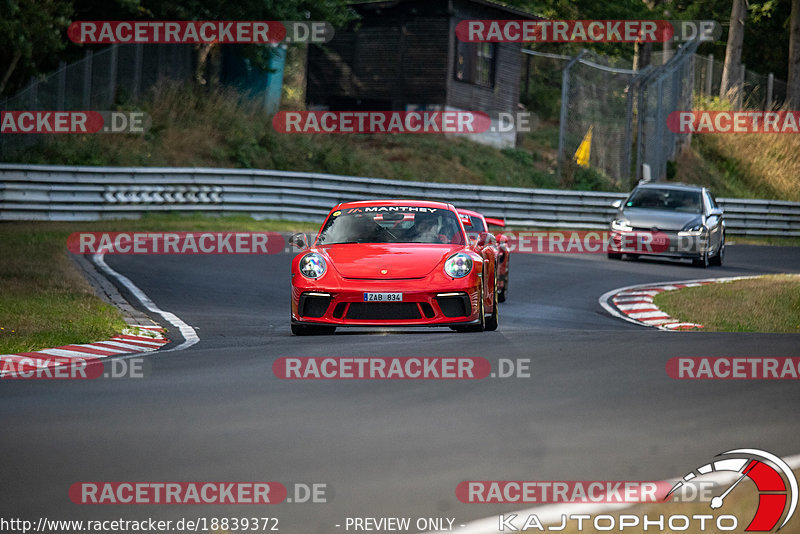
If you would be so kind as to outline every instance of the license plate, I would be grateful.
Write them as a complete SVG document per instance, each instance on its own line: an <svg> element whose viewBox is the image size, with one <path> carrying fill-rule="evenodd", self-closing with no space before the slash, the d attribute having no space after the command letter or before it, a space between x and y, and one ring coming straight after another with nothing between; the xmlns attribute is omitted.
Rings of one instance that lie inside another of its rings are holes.
<svg viewBox="0 0 800 534"><path fill-rule="evenodd" d="M381 293L369 292L363 294L364 302L403 302L403 293Z"/></svg>

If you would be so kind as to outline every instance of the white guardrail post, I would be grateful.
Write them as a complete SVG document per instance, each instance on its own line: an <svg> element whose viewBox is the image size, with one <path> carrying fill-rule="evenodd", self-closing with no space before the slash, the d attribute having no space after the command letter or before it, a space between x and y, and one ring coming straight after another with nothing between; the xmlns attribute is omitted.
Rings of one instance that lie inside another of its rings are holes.
<svg viewBox="0 0 800 534"><path fill-rule="evenodd" d="M91 221L119 218L136 218L147 212L204 212L218 214L247 214L257 218L320 222L334 204L345 201L384 198L416 198L451 202L460 207L477 210L488 216L506 219L509 226L605 229L615 212L610 203L625 196L621 193L535 189L420 182L282 171L200 168L112 167L84 167L0 164L0 221L42 220L47 221ZM724 209L729 233L744 235L779 236L800 236L800 202L742 199L718 199Z"/></svg>

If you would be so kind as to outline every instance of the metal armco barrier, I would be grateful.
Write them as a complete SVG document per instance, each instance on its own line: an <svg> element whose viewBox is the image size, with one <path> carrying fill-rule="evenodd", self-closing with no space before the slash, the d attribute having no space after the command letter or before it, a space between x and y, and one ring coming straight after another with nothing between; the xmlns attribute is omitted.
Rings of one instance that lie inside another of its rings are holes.
<svg viewBox="0 0 800 534"><path fill-rule="evenodd" d="M413 198L448 201L459 207L477 210L488 216L506 219L508 225L556 228L606 228L615 212L610 203L626 196L621 193L590 192L431 183L280 171L198 168L102 167L81 167L2 164L0 168L0 221L91 221L119 218L136 218L147 212L201 212L217 214L246 214L257 218L320 222L334 204L345 201L387 198ZM800 236L800 202L741 199L718 199L725 211L728 229L732 234L763 236Z"/></svg>

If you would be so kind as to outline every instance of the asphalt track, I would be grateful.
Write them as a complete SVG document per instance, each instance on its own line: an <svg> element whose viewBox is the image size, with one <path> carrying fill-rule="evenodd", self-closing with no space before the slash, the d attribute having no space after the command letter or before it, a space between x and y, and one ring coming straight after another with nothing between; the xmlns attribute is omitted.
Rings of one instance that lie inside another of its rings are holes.
<svg viewBox="0 0 800 534"><path fill-rule="evenodd" d="M108 265L129 277L159 305L195 327L201 342L185 351L153 356L152 376L137 380L7 382L0 384L0 417L4 424L0 444L0 517L80 519L278 516L282 533L337 533L348 516L455 517L456 524L528 505L461 504L454 495L461 480L651 480L678 476L733 447L759 448L784 456L800 452L800 392L795 381L674 381L664 372L667 359L677 356L800 356L800 335L663 332L633 325L607 315L597 303L598 295L616 287L659 281L800 271L800 248L730 246L725 267L703 270L679 263L652 261L611 261L600 255L513 255L509 299L501 308L501 326L496 333L454 333L447 329L343 330L332 336L293 338L288 326L288 256L107 256ZM327 504L283 504L271 506L78 506L69 501L67 489L77 481L262 481L327 483ZM495 365L498 358L530 358L532 377L470 381L281 381L273 375L271 365L278 356L485 356Z"/></svg>

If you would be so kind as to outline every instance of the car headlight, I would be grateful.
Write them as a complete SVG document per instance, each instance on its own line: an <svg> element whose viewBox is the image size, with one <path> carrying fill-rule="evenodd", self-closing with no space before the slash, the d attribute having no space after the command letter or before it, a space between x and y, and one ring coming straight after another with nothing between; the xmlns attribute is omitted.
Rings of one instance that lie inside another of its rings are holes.
<svg viewBox="0 0 800 534"><path fill-rule="evenodd" d="M632 231L633 229L626 220L622 219L617 219L611 222L611 229L615 231L626 232Z"/></svg>
<svg viewBox="0 0 800 534"><path fill-rule="evenodd" d="M321 277L326 271L326 262L320 254L312 252L302 257L299 263L299 271L304 276L311 279L316 279Z"/></svg>
<svg viewBox="0 0 800 534"><path fill-rule="evenodd" d="M680 236L697 236L703 234L706 229L702 223L691 224L685 226L678 234Z"/></svg>
<svg viewBox="0 0 800 534"><path fill-rule="evenodd" d="M457 253L446 260L444 267L444 270L448 276L455 278L462 278L469 274L472 269L473 262L469 255L462 253Z"/></svg>

